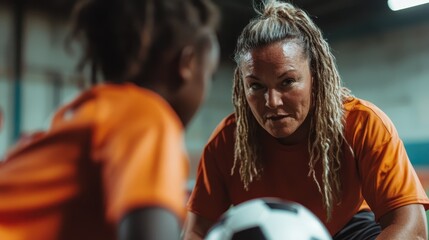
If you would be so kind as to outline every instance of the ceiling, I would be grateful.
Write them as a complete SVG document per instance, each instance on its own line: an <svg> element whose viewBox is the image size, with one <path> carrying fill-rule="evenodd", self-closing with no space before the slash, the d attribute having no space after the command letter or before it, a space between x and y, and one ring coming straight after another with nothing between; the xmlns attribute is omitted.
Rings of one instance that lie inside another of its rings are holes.
<svg viewBox="0 0 429 240"><path fill-rule="evenodd" d="M418 22L425 21L429 21L429 4L401 11L395 12L389 10L387 4L387 0L289 0L295 5L305 10L322 30L325 37L331 42L347 38L384 31L393 28L405 26ZM220 8L222 15L222 21L219 30L219 38L221 46L223 58L231 59L237 37L241 30L254 15L252 2L262 0L213 0ZM0 3L6 3L12 6L20 3L28 8L34 8L42 10L51 15L61 17L67 16L76 0L39 0L35 1L27 0L0 0Z"/></svg>
<svg viewBox="0 0 429 240"><path fill-rule="evenodd" d="M402 27L424 21L429 21L429 4L396 12L391 11L388 7L387 0L291 0L290 2L306 11L312 18L315 23L321 28L325 38L330 42L386 31L393 28ZM224 54L229 58L233 51L235 42L241 30L254 15L252 4L252 0L215 0L221 8L223 17L220 39Z"/></svg>

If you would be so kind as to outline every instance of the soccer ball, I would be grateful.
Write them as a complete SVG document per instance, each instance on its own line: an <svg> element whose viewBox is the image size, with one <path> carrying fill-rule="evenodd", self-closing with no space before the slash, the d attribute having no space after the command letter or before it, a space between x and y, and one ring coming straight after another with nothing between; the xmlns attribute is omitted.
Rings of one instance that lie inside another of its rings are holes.
<svg viewBox="0 0 429 240"><path fill-rule="evenodd" d="M274 198L260 198L247 201L230 208L221 218L209 231L205 240L331 240L332 238L322 223L315 215L302 205L294 202L288 202Z"/></svg>

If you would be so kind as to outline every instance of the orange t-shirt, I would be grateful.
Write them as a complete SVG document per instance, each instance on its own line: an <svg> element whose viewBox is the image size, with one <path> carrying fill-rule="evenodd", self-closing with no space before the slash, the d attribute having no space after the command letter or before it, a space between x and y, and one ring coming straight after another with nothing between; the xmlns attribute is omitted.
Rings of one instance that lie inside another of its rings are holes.
<svg viewBox="0 0 429 240"><path fill-rule="evenodd" d="M4 162L0 163L0 239L14 240L29 239L43 240L58 239L116 239L116 226L125 214L137 208L156 206L166 208L183 220L185 212L186 182L188 171L188 163L183 140L183 127L178 117L166 101L153 92L130 84L114 85L107 84L94 87L81 95L70 104L62 108L55 114L51 127L48 131L18 145L8 153Z"/></svg>
<svg viewBox="0 0 429 240"><path fill-rule="evenodd" d="M276 197L303 204L319 217L333 235L343 228L353 215L366 206L364 199L374 212L377 219L389 211L401 206L414 203L421 203L428 209L429 201L408 158L403 145L393 125L386 115L371 103L357 99L345 103L346 116L345 135L355 154L354 158L350 153L345 155L341 167L340 175L342 186L342 203L334 206L331 222L326 222L326 212L323 207L322 198L312 177L308 177L309 168L308 164L309 160L308 144L304 143L291 146L283 145L261 128L258 138L263 158L263 170L261 178L251 183L247 192L244 188L238 173L239 165L232 176L230 172L233 164L234 154L234 137L236 124L234 115L230 115L221 122L215 130L205 148L198 168L196 184L188 203L188 209L194 213L214 221L231 206L252 199L262 197ZM316 166L317 178L321 179L321 167L320 163Z"/></svg>

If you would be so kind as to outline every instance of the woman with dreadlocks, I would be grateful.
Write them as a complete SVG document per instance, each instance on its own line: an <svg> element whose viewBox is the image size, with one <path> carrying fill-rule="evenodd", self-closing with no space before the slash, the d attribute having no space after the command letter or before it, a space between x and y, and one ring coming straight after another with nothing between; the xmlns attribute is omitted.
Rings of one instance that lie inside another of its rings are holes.
<svg viewBox="0 0 429 240"><path fill-rule="evenodd" d="M77 98L57 111L49 129L9 151L0 166L0 240L52 240L56 239L67 240L152 239L163 240L180 239L181 224L185 217L186 186L188 163L183 144L183 131L203 100L219 58L219 48L215 32L218 15L217 10L209 0L89 0L79 3L75 15L75 36L84 43L84 62L90 63L96 73L92 76L102 76L104 81L94 81L95 85L81 93Z"/></svg>
<svg viewBox="0 0 429 240"><path fill-rule="evenodd" d="M303 204L320 218L335 239L427 239L425 208L429 208L429 201L410 163L402 143L391 121L380 109L368 102L355 97L341 83L331 52L319 29L311 20L306 13L290 4L274 0L266 2L262 13L245 27L238 39L235 55L237 65L234 76L233 97L235 113L225 118L215 130L205 148L199 165L195 187L188 204L189 211L185 239L200 239L229 207L251 199L263 197L275 197Z"/></svg>

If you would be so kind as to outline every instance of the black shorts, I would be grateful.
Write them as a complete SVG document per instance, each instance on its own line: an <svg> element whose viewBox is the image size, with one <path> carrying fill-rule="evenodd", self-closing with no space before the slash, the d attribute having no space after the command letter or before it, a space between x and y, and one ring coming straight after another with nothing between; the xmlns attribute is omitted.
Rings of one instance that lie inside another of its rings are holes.
<svg viewBox="0 0 429 240"><path fill-rule="evenodd" d="M371 240L375 239L381 233L381 228L379 224L375 221L375 217L372 211L361 211L356 214L353 217L346 225L346 226L333 236L333 240Z"/></svg>

